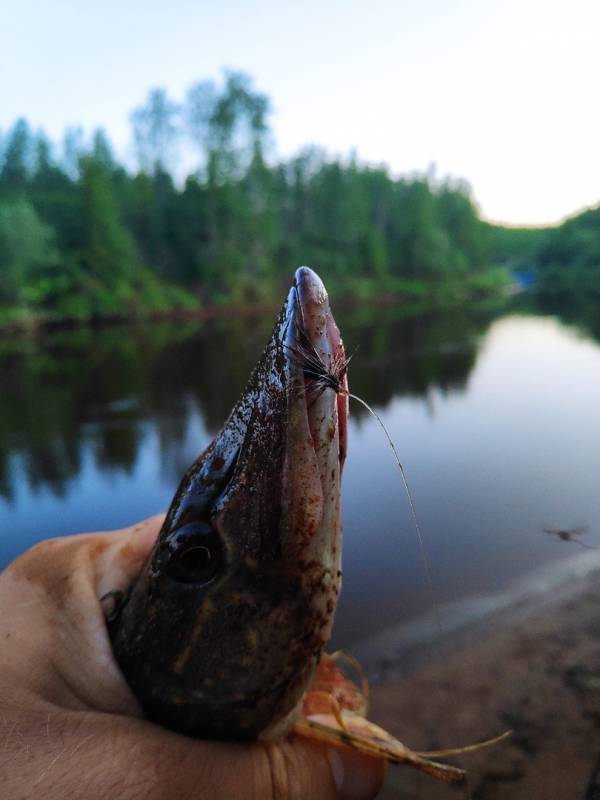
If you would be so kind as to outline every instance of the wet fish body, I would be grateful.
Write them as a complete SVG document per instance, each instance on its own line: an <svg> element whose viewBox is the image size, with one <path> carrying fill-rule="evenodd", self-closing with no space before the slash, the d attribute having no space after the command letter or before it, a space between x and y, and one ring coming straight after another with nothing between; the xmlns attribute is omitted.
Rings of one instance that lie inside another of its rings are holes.
<svg viewBox="0 0 600 800"><path fill-rule="evenodd" d="M149 718L183 733L205 738L238 739L273 736L284 730L309 685L330 635L341 582L340 481L346 446L347 395L322 385L302 355L307 352L328 368L344 362L343 347L322 282L312 270L301 267L257 367L221 432L185 475L174 498L151 556L109 627L117 660Z"/></svg>

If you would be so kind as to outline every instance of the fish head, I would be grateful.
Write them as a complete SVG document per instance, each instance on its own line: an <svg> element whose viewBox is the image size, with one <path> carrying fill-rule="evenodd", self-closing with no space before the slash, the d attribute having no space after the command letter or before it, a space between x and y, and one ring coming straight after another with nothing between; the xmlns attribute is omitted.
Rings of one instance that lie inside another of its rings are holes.
<svg viewBox="0 0 600 800"><path fill-rule="evenodd" d="M340 480L346 451L347 389L343 346L322 281L311 269L300 267L267 346L236 406L219 434L184 476L172 503L150 559L111 628L114 649L124 673L150 718L179 731L206 738L245 739L281 732L308 685L330 635L341 582Z"/></svg>

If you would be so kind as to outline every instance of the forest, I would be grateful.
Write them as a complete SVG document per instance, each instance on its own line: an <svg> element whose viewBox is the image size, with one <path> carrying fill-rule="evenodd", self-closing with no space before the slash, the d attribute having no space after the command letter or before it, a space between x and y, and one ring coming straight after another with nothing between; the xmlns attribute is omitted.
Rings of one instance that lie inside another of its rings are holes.
<svg viewBox="0 0 600 800"><path fill-rule="evenodd" d="M122 318L225 305L269 304L279 301L296 266L307 263L321 272L331 293L359 298L393 296L442 303L506 286L517 275L527 274L543 290L600 291L600 209L588 211L552 229L510 229L482 221L467 183L433 174L394 177L385 166L362 165L354 156L332 157L315 145L286 160L277 159L270 127L270 101L244 73L228 72L220 83L202 81L192 85L182 103L175 103L163 89L153 89L130 117L134 157L126 164L117 160L107 134L100 128L87 138L79 127L68 129L58 145L22 118L0 136L0 325L53 321Z"/></svg>

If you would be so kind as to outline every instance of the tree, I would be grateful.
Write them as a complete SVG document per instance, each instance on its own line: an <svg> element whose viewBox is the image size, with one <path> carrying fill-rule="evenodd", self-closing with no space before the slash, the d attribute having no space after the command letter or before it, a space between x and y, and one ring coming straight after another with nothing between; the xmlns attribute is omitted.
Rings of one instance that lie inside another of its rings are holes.
<svg viewBox="0 0 600 800"><path fill-rule="evenodd" d="M0 304L22 306L31 296L31 290L40 271L45 267L55 264L58 258L54 243L55 238L52 228L41 221L30 203L22 198L11 202L0 203Z"/></svg>
<svg viewBox="0 0 600 800"><path fill-rule="evenodd" d="M451 260L453 268L463 271L467 270L469 266L481 269L483 265L485 249L483 226L471 199L470 187L464 182L446 180L441 186L437 194L437 210L440 223L449 239L452 246Z"/></svg>
<svg viewBox="0 0 600 800"><path fill-rule="evenodd" d="M399 260L396 261L398 273L407 277L422 280L428 280L447 272L450 246L447 235L439 223L435 196L427 178L417 178L410 181L400 181L397 185L397 193L395 214L397 215L399 235Z"/></svg>
<svg viewBox="0 0 600 800"><path fill-rule="evenodd" d="M211 121L214 115L218 97L217 87L213 81L201 81L191 86L187 93L183 110L185 128L188 136L198 153L199 158L198 173L206 172L208 164L208 156L211 149Z"/></svg>
<svg viewBox="0 0 600 800"><path fill-rule="evenodd" d="M227 72L222 90L218 90L213 82L201 82L191 87L186 97L185 116L188 134L201 154L209 183L223 183L242 176L257 154L263 154L268 134L267 118L270 110L268 98L264 94L254 91L251 78L242 72Z"/></svg>
<svg viewBox="0 0 600 800"><path fill-rule="evenodd" d="M111 180L111 176L105 165L92 156L86 156L81 162L81 180L83 223L83 238L80 254L80 261L85 278L84 284L90 297L92 311L98 313L120 313L131 298L131 283L138 259L133 239L122 223Z"/></svg>
<svg viewBox="0 0 600 800"><path fill-rule="evenodd" d="M34 142L35 161L34 172L37 175L47 173L51 170L53 165L52 150L52 144L42 129L37 132Z"/></svg>
<svg viewBox="0 0 600 800"><path fill-rule="evenodd" d="M63 152L62 163L63 171L73 180L77 180L80 175L80 161L85 152L84 141L84 134L81 126L74 126L66 128L63 138L62 148Z"/></svg>
<svg viewBox="0 0 600 800"><path fill-rule="evenodd" d="M107 170L111 170L115 169L116 165L112 147L107 135L104 129L99 128L94 131L92 142L92 147L91 154L95 161L104 166Z"/></svg>
<svg viewBox="0 0 600 800"><path fill-rule="evenodd" d="M596 293L600 292L600 206L589 210L567 220L559 226L549 229L539 245L533 259L533 265L540 286L545 290L555 292Z"/></svg>
<svg viewBox="0 0 600 800"><path fill-rule="evenodd" d="M173 253L172 236L173 208L176 202L176 191L171 176L162 169L157 169L153 175L141 172L128 181L128 193L125 219L134 235L144 261L165 277L174 276L179 278L181 274L178 254Z"/></svg>
<svg viewBox="0 0 600 800"><path fill-rule="evenodd" d="M134 140L140 168L149 174L159 171L166 171L172 164L174 142L178 134L178 126L179 106L168 98L166 90L161 88L156 88L150 91L145 105L134 110L130 117L133 127Z"/></svg>
<svg viewBox="0 0 600 800"><path fill-rule="evenodd" d="M26 120L21 118L14 125L8 137L6 142L2 169L0 173L0 181L10 193L24 193L32 165L32 137L30 128Z"/></svg>
<svg viewBox="0 0 600 800"><path fill-rule="evenodd" d="M227 72L221 81L201 81L190 88L181 110L164 89L153 89L131 116L133 136L141 169L135 174L118 161L106 133L99 128L89 139L79 127L66 130L60 157L41 130L33 136L26 121L19 119L5 138L0 163L0 202L12 209L4 214L4 263L3 302L40 304L61 314L75 317L143 311L193 300L190 292L211 304L265 301L280 295L294 267L307 262L322 272L332 291L361 296L390 290L426 295L474 284L487 258L514 260L515 251L522 255L522 240L482 222L466 185L458 181L438 181L433 173L393 179L385 168L362 165L355 156L333 159L315 146L286 161L276 162L270 149L269 100L243 72ZM556 268L578 282L581 276L593 277L600 259L596 218L567 225L555 235L532 233L527 254L547 276ZM186 136L183 164L190 169L171 173L184 132ZM11 220L27 241L18 249L10 231ZM13 206L21 197L27 206Z"/></svg>

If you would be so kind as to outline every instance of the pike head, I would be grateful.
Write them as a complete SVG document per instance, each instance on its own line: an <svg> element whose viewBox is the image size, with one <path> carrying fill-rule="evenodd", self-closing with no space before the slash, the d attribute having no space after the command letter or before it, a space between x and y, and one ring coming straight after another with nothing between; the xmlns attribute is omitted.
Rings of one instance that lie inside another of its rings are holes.
<svg viewBox="0 0 600 800"><path fill-rule="evenodd" d="M340 585L340 481L346 446L347 397L343 347L322 281L306 267L299 269L268 344L245 389L221 432L185 475L174 498L150 559L110 626L115 653L125 675L150 718L172 729L204 738L252 738L280 732L308 686L330 634Z"/></svg>

